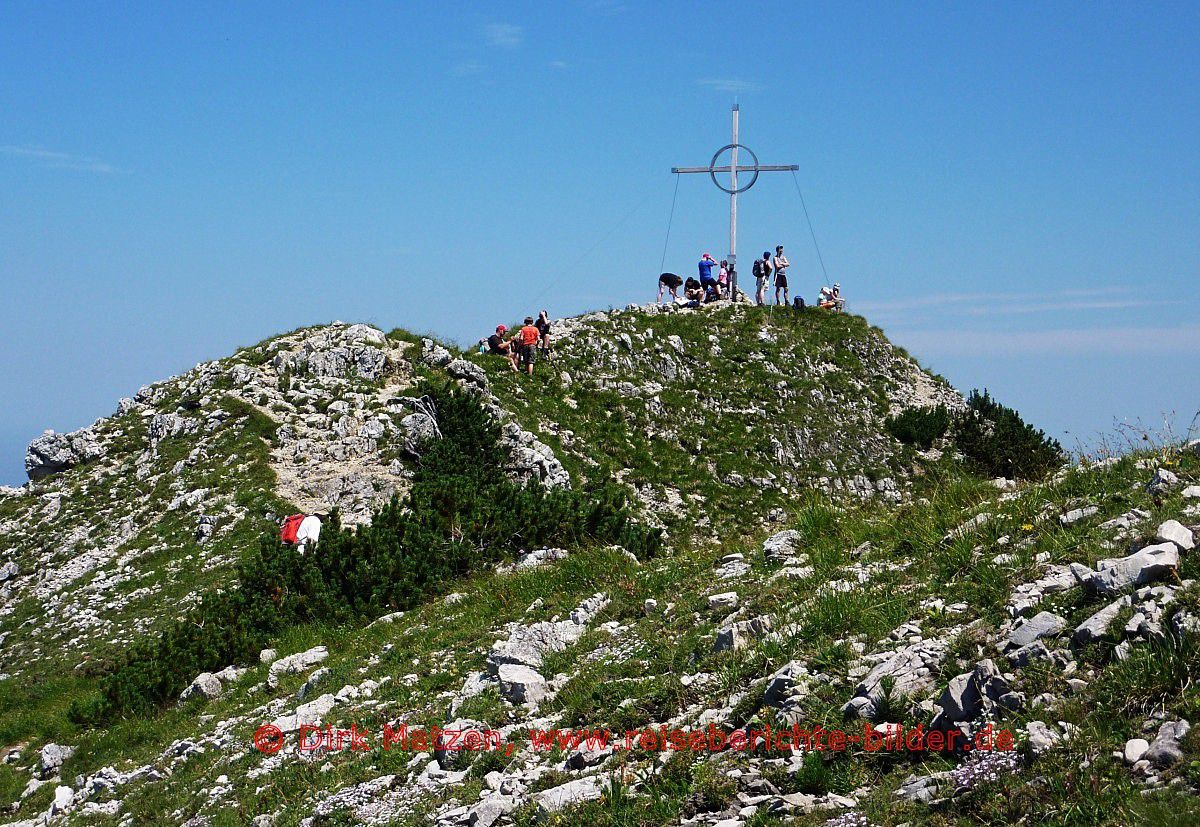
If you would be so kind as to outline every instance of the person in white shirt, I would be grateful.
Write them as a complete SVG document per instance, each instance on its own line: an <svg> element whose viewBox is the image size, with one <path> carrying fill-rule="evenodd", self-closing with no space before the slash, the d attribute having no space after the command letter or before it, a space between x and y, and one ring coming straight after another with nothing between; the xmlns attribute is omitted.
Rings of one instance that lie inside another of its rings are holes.
<svg viewBox="0 0 1200 827"><path fill-rule="evenodd" d="M786 275L786 271L790 264L783 251L785 248L781 245L776 247L776 252L772 262L775 275L775 303L780 305L780 292L781 288L783 292L783 304L788 304L788 283Z"/></svg>
<svg viewBox="0 0 1200 827"><path fill-rule="evenodd" d="M315 545L319 542L319 537L322 525L320 517L315 514L311 514L306 516L300 525L297 531L297 549L300 554L304 554L306 549L306 544L310 542Z"/></svg>
<svg viewBox="0 0 1200 827"><path fill-rule="evenodd" d="M840 294L840 284L835 284L832 288L827 286L821 288L820 295L819 307L830 310L834 312L844 312L845 301Z"/></svg>

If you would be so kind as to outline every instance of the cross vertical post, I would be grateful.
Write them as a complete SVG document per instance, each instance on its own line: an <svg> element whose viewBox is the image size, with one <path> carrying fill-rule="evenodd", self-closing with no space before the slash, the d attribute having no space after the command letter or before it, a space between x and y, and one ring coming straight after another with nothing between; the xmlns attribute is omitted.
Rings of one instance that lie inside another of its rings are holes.
<svg viewBox="0 0 1200 827"><path fill-rule="evenodd" d="M739 132L739 104L732 105L732 142L717 151L707 167L672 167L672 173L707 173L717 187L730 195L730 236L728 260L730 271L731 297L736 300L737 292L736 249L737 245L737 195L753 187L761 172L786 171L798 171L799 165L764 165L759 163L756 155L750 148L740 143ZM738 163L740 150L744 150L753 159L753 164L743 166ZM731 163L726 166L717 166L717 161L725 151L731 152ZM729 173L729 187L724 186L717 177L717 173ZM753 173L744 185L739 182L738 172Z"/></svg>
<svg viewBox="0 0 1200 827"><path fill-rule="evenodd" d="M738 166L739 116L740 106L735 103L732 108L732 145L730 171L731 188L730 199L730 241L728 259L729 268L732 274L736 272L736 238L737 220ZM731 275L731 295L736 295L736 285L735 276Z"/></svg>

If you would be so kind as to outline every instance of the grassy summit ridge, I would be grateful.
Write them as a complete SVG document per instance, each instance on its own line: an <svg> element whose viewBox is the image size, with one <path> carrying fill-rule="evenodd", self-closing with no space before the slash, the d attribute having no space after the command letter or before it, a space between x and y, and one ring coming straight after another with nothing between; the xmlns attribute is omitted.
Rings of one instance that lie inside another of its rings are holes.
<svg viewBox="0 0 1200 827"><path fill-rule="evenodd" d="M586 315L559 325L551 371L540 366L533 380L502 370L497 357L471 356L489 369L493 391L527 428L536 429L573 471L584 476L614 477L633 486L641 500L668 525L677 524L719 533L742 531L781 507L802 490L815 489L845 494L856 475L868 483L852 493L874 497L895 490L911 472L911 452L886 433L883 424L888 414L913 404L946 404L960 409L964 401L945 382L921 371L912 359L857 316L722 304L711 310L647 314L642 308ZM716 511L725 512L719 526L711 525Z"/></svg>

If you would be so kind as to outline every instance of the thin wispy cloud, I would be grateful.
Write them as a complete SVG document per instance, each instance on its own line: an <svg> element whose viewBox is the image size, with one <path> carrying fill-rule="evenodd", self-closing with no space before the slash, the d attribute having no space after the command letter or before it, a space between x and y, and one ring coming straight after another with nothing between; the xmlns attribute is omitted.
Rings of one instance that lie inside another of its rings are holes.
<svg viewBox="0 0 1200 827"><path fill-rule="evenodd" d="M699 80L699 84L719 92L738 94L761 91L765 88L763 84L755 82L732 78L712 78Z"/></svg>
<svg viewBox="0 0 1200 827"><path fill-rule="evenodd" d="M522 26L506 23L492 23L485 26L484 33L487 40L491 45L512 50L522 44L524 35Z"/></svg>
<svg viewBox="0 0 1200 827"><path fill-rule="evenodd" d="M570 64L565 61L561 60L554 60L549 63L551 68L562 70L569 68Z"/></svg>
<svg viewBox="0 0 1200 827"><path fill-rule="evenodd" d="M462 61L452 66L451 71L453 75L460 77L464 77L477 74L486 69L486 65L476 61Z"/></svg>
<svg viewBox="0 0 1200 827"><path fill-rule="evenodd" d="M1140 352L1153 350L1154 329L1133 326L1168 307L1189 303L1193 297L1176 295L1169 298L1158 298L1120 286L1038 292L937 293L885 301L865 301L852 304L853 311L882 326L906 346L923 353L967 355L1038 353L1099 353ZM1162 340L1166 349L1181 352L1197 344L1198 327L1165 328Z"/></svg>
<svg viewBox="0 0 1200 827"><path fill-rule="evenodd" d="M589 5L592 10L600 14L607 15L613 15L621 13L627 10L627 4L619 0L593 0Z"/></svg>
<svg viewBox="0 0 1200 827"><path fill-rule="evenodd" d="M1093 301L1045 301L998 307L986 305L964 308L962 312L968 315L977 316L1000 315L1024 315L1051 312L1090 310L1106 310L1129 309L1154 306L1159 303L1148 300L1131 300Z"/></svg>
<svg viewBox="0 0 1200 827"><path fill-rule="evenodd" d="M1058 329L1023 331L944 330L890 331L893 339L919 356L1013 356L1041 354L1096 356L1102 354L1194 354L1200 347L1200 326L1152 327L1119 326L1078 329Z"/></svg>
<svg viewBox="0 0 1200 827"><path fill-rule="evenodd" d="M75 170L104 174L115 174L123 171L109 162L94 157L50 150L35 146L0 145L0 154L23 159L45 168Z"/></svg>
<svg viewBox="0 0 1200 827"><path fill-rule="evenodd" d="M1036 312L1037 307L1055 305L1055 309L1062 309L1063 303L1075 303L1079 308L1089 304L1096 308L1104 307L1143 306L1149 302L1121 298L1120 294L1129 292L1123 287L1105 287L1106 288L1071 289L1047 292L1034 296L1027 292L933 293L927 295L906 297L901 299L857 303L856 308L868 313L884 313L927 308L952 308L952 312L979 315L1002 312Z"/></svg>

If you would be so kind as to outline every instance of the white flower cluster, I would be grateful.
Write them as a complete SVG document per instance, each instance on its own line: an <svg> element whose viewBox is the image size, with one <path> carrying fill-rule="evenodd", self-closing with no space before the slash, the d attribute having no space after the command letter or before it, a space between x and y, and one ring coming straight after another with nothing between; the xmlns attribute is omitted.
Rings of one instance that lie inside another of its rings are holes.
<svg viewBox="0 0 1200 827"><path fill-rule="evenodd" d="M854 811L850 811L829 819L824 823L824 827L870 827L869 821L865 815Z"/></svg>
<svg viewBox="0 0 1200 827"><path fill-rule="evenodd" d="M1020 755L1014 751L975 751L963 763L951 771L951 779L954 783L956 795L973 789L980 784L998 781L1001 777L1011 774L1020 767Z"/></svg>

